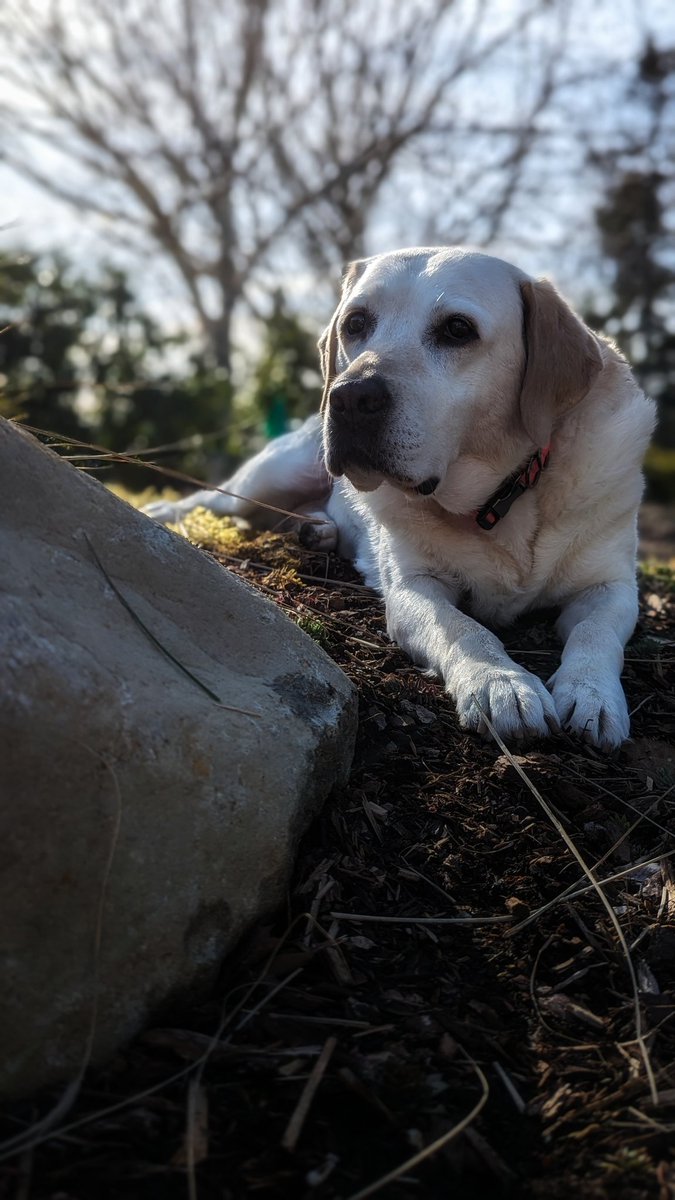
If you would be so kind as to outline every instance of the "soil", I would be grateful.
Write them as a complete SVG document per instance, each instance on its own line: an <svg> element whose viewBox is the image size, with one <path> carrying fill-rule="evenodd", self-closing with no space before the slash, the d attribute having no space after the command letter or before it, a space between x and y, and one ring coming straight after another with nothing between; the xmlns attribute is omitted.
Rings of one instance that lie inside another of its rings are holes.
<svg viewBox="0 0 675 1200"><path fill-rule="evenodd" d="M626 654L625 680L634 737L610 757L563 735L512 753L461 733L442 687L416 670L386 638L382 604L339 559L302 550L291 536L263 535L218 558L281 606L340 663L360 691L360 732L350 785L332 796L302 842L285 908L253 931L228 962L223 982L203 1004L167 1014L104 1069L89 1073L73 1108L33 1149L0 1165L0 1197L21 1200L275 1199L350 1200L379 1192L393 1200L468 1198L670 1200L675 1194L675 855L675 595L672 571L659 568L643 576L641 622ZM549 614L509 629L505 644L514 658L546 679L558 653ZM28 1129L59 1099L56 1094L16 1107L3 1122L7 1138ZM605 882L596 892L574 852Z"/></svg>

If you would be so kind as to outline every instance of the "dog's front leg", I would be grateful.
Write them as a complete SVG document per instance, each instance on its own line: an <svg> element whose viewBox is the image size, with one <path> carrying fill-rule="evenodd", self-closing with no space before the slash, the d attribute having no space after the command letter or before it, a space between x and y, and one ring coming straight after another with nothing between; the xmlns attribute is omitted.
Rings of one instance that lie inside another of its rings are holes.
<svg viewBox="0 0 675 1200"><path fill-rule="evenodd" d="M620 678L624 660L623 647L635 628L638 613L637 590L634 580L591 586L578 593L564 605L556 627L564 643L560 666L548 683L562 726L604 750L616 749L628 736L630 727L628 710Z"/></svg>
<svg viewBox="0 0 675 1200"><path fill-rule="evenodd" d="M483 713L488 717L501 737L510 740L544 736L559 727L556 711L550 695L541 681L511 660L497 637L456 607L457 593L452 584L426 574L403 576L390 569L383 580L389 634L416 663L440 676L455 703L461 728L489 735Z"/></svg>

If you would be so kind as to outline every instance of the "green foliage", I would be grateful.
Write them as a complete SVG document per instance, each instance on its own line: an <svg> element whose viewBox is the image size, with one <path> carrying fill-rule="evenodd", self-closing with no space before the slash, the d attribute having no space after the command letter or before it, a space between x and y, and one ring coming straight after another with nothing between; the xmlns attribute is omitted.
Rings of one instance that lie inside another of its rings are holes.
<svg viewBox="0 0 675 1200"><path fill-rule="evenodd" d="M613 333L634 367L643 386L661 405L660 441L675 447L675 272L663 252L669 236L663 174L653 170L627 169L618 176L607 190L605 200L596 213L602 246L607 257L612 261L614 274L612 305L603 322Z"/></svg>
<svg viewBox="0 0 675 1200"><path fill-rule="evenodd" d="M123 272L104 263L91 278L78 271L61 255L0 254L0 401L0 414L58 434L62 438L89 441L114 451L134 454L180 442L170 453L159 450L150 457L199 478L223 476L260 444L261 437L283 432L290 420L305 417L319 405L320 385L315 337L285 307L280 293L274 296L271 315L263 325L261 354L242 397L235 399L228 373L213 366L191 346L187 333L169 334L140 307ZM104 479L114 478L138 489L158 482L157 474L118 464L106 470Z"/></svg>
<svg viewBox="0 0 675 1200"><path fill-rule="evenodd" d="M651 1181L654 1176L654 1165L648 1153L644 1150L625 1146L605 1158L600 1164L610 1178L633 1176L637 1182Z"/></svg>
<svg viewBox="0 0 675 1200"><path fill-rule="evenodd" d="M675 594L675 559L670 563L659 561L648 562L639 564L638 572L642 587L658 587L670 594ZM652 643L650 654L654 648ZM634 649L637 642L633 642Z"/></svg>
<svg viewBox="0 0 675 1200"><path fill-rule="evenodd" d="M307 634L324 649L329 651L334 642L334 640L329 630L323 622L316 618L309 616L301 616L297 618L296 625Z"/></svg>
<svg viewBox="0 0 675 1200"><path fill-rule="evenodd" d="M251 383L251 399L254 410L262 415L268 437L285 432L291 419L303 419L319 408L321 388L316 337L305 328L296 315L288 312L281 291L273 294L272 311L265 323L260 357L254 370Z"/></svg>
<svg viewBox="0 0 675 1200"><path fill-rule="evenodd" d="M123 272L104 264L93 279L80 273L61 255L4 254L0 256L0 370L3 386L0 395L0 413L69 438L92 441L114 451L134 453L181 439L184 448L168 462L199 476L208 471L211 446L201 435L220 430L220 456L234 462L239 447L235 436L230 450L229 425L232 408L232 388L224 373L208 369L189 349L186 334L169 335L138 305ZM114 474L143 486L150 476L133 468L116 467ZM182 365L169 367L178 356Z"/></svg>

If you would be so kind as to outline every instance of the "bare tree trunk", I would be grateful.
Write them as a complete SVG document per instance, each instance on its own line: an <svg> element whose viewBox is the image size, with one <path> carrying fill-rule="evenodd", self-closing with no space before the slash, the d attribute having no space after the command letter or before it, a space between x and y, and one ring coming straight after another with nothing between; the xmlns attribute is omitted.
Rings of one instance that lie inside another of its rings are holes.
<svg viewBox="0 0 675 1200"><path fill-rule="evenodd" d="M231 373L232 357L232 332L234 305L231 299L224 296L222 309L217 317L210 320L207 333L208 339L208 348L212 357L214 366L224 370L229 374Z"/></svg>

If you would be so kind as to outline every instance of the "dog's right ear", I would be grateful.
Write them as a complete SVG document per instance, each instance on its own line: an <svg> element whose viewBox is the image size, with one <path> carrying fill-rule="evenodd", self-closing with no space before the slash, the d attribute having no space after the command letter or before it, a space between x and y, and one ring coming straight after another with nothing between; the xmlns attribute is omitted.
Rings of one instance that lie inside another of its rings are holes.
<svg viewBox="0 0 675 1200"><path fill-rule="evenodd" d="M320 411L323 412L327 402L330 389L337 373L336 361L337 347L337 319L340 306L364 271L369 260L364 258L350 262L342 274L340 302L329 324L320 337L318 343L323 381L323 391Z"/></svg>

